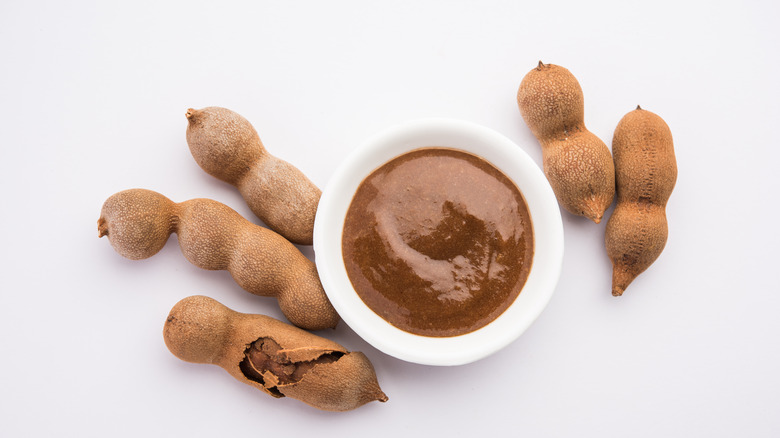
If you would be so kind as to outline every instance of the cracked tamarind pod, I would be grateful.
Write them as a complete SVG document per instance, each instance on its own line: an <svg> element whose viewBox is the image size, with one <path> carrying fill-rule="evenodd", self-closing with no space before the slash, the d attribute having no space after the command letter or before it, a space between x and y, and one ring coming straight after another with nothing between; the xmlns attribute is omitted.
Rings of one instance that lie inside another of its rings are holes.
<svg viewBox="0 0 780 438"><path fill-rule="evenodd" d="M297 167L268 153L251 123L240 115L228 109L217 107L207 107L199 110L190 108L185 114L188 120L186 136L191 153L200 167L210 175L237 187L253 213L272 229L295 244L312 245L314 220L321 192Z"/></svg>
<svg viewBox="0 0 780 438"><path fill-rule="evenodd" d="M677 168L671 131L663 119L657 115L638 106L636 110L627 113L620 121L615 130L612 145L616 172L617 200L616 206L606 225L605 240L607 253L613 264L612 296L621 296L629 284L659 257L665 246L668 235L668 225L666 215L666 205L676 183Z"/></svg>
<svg viewBox="0 0 780 438"><path fill-rule="evenodd" d="M615 189L615 172L611 154L605 143L594 134L587 130L584 123L584 99L581 87L575 77L565 68L551 64L544 64L540 61L537 67L531 70L522 80L517 93L517 101L521 114L531 131L541 144L543 156L543 170L560 204L572 214L586 217L598 224L614 199Z"/></svg>
<svg viewBox="0 0 780 438"><path fill-rule="evenodd" d="M242 289L256 295L276 297L284 316L296 326L311 330L335 327L340 318L328 299L322 286L314 263L306 257L291 243L275 232L250 222L228 206L210 199L195 199L177 203L156 192L143 189L131 189L114 194L105 201L98 222L99 237L107 236L114 249L122 256L135 260L151 257L162 249L171 234L176 232L181 250L186 259L198 267L209 270L227 270Z"/></svg>
<svg viewBox="0 0 780 438"><path fill-rule="evenodd" d="M371 401L385 402L388 398L379 386L373 366L363 353L348 351L339 344L264 315L239 313L206 296L191 296L180 301L172 309L165 323L163 333L168 350L180 359L188 362L218 365L239 381L259 389L277 398L286 397L295 398L316 408L331 411L345 411L357 408Z"/></svg>

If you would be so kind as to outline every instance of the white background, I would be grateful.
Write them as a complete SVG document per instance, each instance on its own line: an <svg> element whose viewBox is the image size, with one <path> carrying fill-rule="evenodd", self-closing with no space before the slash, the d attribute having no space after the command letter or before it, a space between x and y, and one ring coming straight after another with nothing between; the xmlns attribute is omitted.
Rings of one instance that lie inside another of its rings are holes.
<svg viewBox="0 0 780 438"><path fill-rule="evenodd" d="M0 6L0 268L0 436L469 436L732 436L775 437L780 435L780 290L777 279L780 89L778 2L719 2L591 2L427 1L371 2L333 0L300 2L3 2ZM270 152L295 164L322 188L346 154L376 132L396 123L425 116L455 117L483 124L511 138L541 166L541 150L517 111L515 93L521 79L540 60L568 67L584 88L587 127L609 144L618 119L639 105L664 117L673 134L680 175L668 206L669 240L662 257L617 299L610 295L611 267L603 245L604 227L564 213L565 257L559 287L545 312L522 337L495 355L466 366L443 368L409 364L385 355L359 339L345 324L325 335L368 355L390 400L346 413L320 412L293 399L274 399L235 380L218 367L181 362L167 351L160 333L169 309L185 295L206 294L239 311L280 315L274 300L245 294L226 273L200 270L183 259L174 236L160 254L143 261L123 260L95 230L101 205L112 193L135 186L156 190L176 201L205 196L221 201L256 221L234 188L205 174L193 161L185 140L185 109L216 105L233 109L252 121Z"/></svg>

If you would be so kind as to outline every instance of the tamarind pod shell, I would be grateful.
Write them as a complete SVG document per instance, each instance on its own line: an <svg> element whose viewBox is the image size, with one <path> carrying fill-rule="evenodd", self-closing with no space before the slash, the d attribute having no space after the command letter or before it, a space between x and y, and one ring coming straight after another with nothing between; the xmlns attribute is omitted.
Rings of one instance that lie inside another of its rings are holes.
<svg viewBox="0 0 780 438"><path fill-rule="evenodd" d="M675 185L677 177L677 167L671 131L665 121L657 115L638 106L622 118L616 127L612 144L616 173L617 205L606 226L605 243L608 255L613 265L612 295L621 296L632 281L656 261L665 247L668 236L668 226L666 214L666 206Z"/></svg>
<svg viewBox="0 0 780 438"><path fill-rule="evenodd" d="M247 119L235 112L222 107L207 107L202 109L188 109L186 115L188 122L186 137L191 154L199 166L207 173L236 187L254 214L272 229L294 243L311 246L313 239L313 226L321 190L295 166L269 153L261 141L255 129Z"/></svg>
<svg viewBox="0 0 780 438"><path fill-rule="evenodd" d="M605 235L607 254L613 265L612 296L621 296L631 282L643 272L649 268L660 255L666 244L668 233L668 227L666 217L662 207L656 206L631 203L619 203L616 207L607 223Z"/></svg>
<svg viewBox="0 0 780 438"><path fill-rule="evenodd" d="M523 77L517 93L517 103L523 119L542 147L544 172L561 206L570 213L588 218L597 223L601 221L606 210L612 203L615 193L615 177L612 157L606 144L586 128L584 121L584 97L579 83L569 70L553 64L540 63Z"/></svg>
<svg viewBox="0 0 780 438"><path fill-rule="evenodd" d="M176 227L177 215L177 209L174 202L160 194L146 189L130 189L108 198L103 205L98 222L98 237L108 236L110 243L116 252L126 258L134 260L141 260L152 256L161 250Z"/></svg>
<svg viewBox="0 0 780 438"><path fill-rule="evenodd" d="M571 214L585 217L599 224L605 212L613 202L615 191L614 172L612 166L601 166L606 162L612 163L612 157L606 145L590 131L584 130L574 133L562 140L547 140L542 143L543 151L543 169L560 205Z"/></svg>
<svg viewBox="0 0 780 438"><path fill-rule="evenodd" d="M279 391L286 396L301 400L315 407L326 410L337 411L350 410L372 401L386 402L388 398L378 385L373 366L367 357L362 352L351 352L332 363L315 367L298 382L288 385L278 386ZM344 381L353 382L348 385L343 385Z"/></svg>
<svg viewBox="0 0 780 438"><path fill-rule="evenodd" d="M380 389L373 366L363 353L348 351L339 344L264 315L246 314L234 311L206 296L191 296L180 301L173 307L166 321L163 332L166 345L173 354L184 361L219 365L238 380L277 398L286 396L297 399L319 409L333 411L351 410L371 401L386 401L387 397ZM279 354L281 359L297 363L311 361L325 354L340 353L336 362L314 365L299 381L289 384L280 384L267 372L265 383L249 378L240 366L246 360L246 351L256 341L263 338L272 339L281 347Z"/></svg>
<svg viewBox="0 0 780 438"><path fill-rule="evenodd" d="M99 236L107 236L113 247L119 254L132 259L150 258L163 247L171 233L177 233L179 246L186 259L198 267L209 270L228 270L235 281L246 291L256 295L276 297L283 313L290 322L305 329L316 330L335 327L341 318L331 304L322 286L314 263L302 254L293 244L273 231L250 222L228 206L210 199L197 199L176 203L154 191L142 189L131 189L114 194L104 203L98 223Z"/></svg>

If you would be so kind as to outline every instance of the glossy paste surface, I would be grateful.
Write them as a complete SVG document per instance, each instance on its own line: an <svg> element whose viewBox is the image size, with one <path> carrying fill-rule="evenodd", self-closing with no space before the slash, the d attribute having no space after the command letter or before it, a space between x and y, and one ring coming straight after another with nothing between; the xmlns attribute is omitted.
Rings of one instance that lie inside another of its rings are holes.
<svg viewBox="0 0 780 438"><path fill-rule="evenodd" d="M416 150L394 158L373 172L360 185L347 211L342 239L344 261L349 278L361 299L376 313L393 325L410 333L434 337L455 336L471 332L485 326L506 310L519 294L528 276L534 248L532 225L526 204L520 192L511 180L485 160L471 154L446 148L433 147Z"/></svg>

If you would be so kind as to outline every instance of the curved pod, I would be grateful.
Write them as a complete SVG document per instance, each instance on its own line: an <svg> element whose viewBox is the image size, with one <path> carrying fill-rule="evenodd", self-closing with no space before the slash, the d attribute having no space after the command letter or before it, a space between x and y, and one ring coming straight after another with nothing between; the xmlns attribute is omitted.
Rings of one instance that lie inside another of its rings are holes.
<svg viewBox="0 0 780 438"><path fill-rule="evenodd" d="M337 343L289 325L267 316L237 312L206 296L191 296L180 301L172 309L166 320L163 331L166 347L178 358L188 362L218 365L239 381L259 389L276 398L289 397L297 399L319 409L331 411L351 410L371 401L387 402L387 397L379 387L373 366L365 355L359 352L350 352Z"/></svg>
<svg viewBox="0 0 780 438"><path fill-rule="evenodd" d="M177 233L178 241L185 258L198 267L209 270L227 270L243 289L255 295L276 297L283 314L296 326L312 330L336 327L339 319L322 286L314 263L303 255L294 245L275 232L250 222L226 205L210 199L197 199L176 203L156 192L143 189L131 189L112 195L104 203L98 223L99 237L107 236L114 249L124 257L136 260L152 257L164 246L170 234Z"/></svg>
<svg viewBox="0 0 780 438"><path fill-rule="evenodd" d="M677 168L671 131L662 118L651 112L638 108L622 117L615 131L612 145L616 171L617 201L615 209L606 226L605 242L608 255L613 265L612 295L621 296L629 284L658 258L665 246L668 234L666 204L676 183Z"/></svg>
<svg viewBox="0 0 780 438"><path fill-rule="evenodd" d="M575 77L565 68L551 64L544 64L540 61L537 67L531 70L523 79L518 89L517 100L522 117L542 146L544 172L561 206L572 214L587 217L598 224L614 199L615 187L614 164L609 150L603 141L586 129L584 122L584 99L581 87Z"/></svg>
<svg viewBox="0 0 780 438"><path fill-rule="evenodd" d="M198 165L210 175L237 187L253 213L272 229L294 243L311 246L313 239L313 224L321 192L301 171L289 163L268 153L251 123L240 115L228 109L217 107L208 107L201 109L188 109L186 115L188 122L186 137L191 152Z"/></svg>

